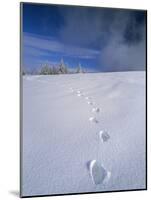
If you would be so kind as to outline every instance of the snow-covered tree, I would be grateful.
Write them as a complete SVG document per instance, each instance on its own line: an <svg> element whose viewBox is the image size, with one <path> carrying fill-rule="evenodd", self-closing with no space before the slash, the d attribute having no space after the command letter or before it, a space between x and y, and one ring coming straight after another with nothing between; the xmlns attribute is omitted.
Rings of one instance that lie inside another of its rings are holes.
<svg viewBox="0 0 151 200"><path fill-rule="evenodd" d="M44 65L43 65L40 71L40 74L43 75L47 75L52 74L52 71L50 67L46 64Z"/></svg>
<svg viewBox="0 0 151 200"><path fill-rule="evenodd" d="M66 65L65 64L63 59L61 59L59 66L59 73L63 74L67 74L68 73L68 69Z"/></svg>
<svg viewBox="0 0 151 200"><path fill-rule="evenodd" d="M52 69L52 74L58 74L59 72L59 71L58 67L53 66Z"/></svg>
<svg viewBox="0 0 151 200"><path fill-rule="evenodd" d="M80 63L79 62L77 69L76 68L76 73L83 73L82 68Z"/></svg>

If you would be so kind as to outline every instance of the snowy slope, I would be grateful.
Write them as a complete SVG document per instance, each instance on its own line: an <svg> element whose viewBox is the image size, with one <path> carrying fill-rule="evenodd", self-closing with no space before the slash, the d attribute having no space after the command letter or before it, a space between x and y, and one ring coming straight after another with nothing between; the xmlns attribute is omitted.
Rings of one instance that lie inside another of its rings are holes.
<svg viewBox="0 0 151 200"><path fill-rule="evenodd" d="M116 72L112 73L77 74L69 75L35 76L24 76L23 81L23 149L22 196L70 193L120 190L137 189L141 189L145 188L145 97L145 72ZM89 164L91 160L96 160L98 164L104 167L111 175L109 179L101 184L95 185L89 171Z"/></svg>

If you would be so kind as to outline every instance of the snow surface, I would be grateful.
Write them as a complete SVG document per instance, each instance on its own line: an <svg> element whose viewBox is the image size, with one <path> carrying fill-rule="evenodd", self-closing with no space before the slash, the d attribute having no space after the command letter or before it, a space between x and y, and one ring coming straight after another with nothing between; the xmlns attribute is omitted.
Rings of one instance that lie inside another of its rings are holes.
<svg viewBox="0 0 151 200"><path fill-rule="evenodd" d="M24 76L23 81L23 132L22 189L22 196L38 195L42 195L104 191L136 189L145 189L145 183L146 168L145 163L145 72L115 72L113 73L100 73L44 76ZM96 160L98 166L104 166L102 167L112 174L109 179L101 184L94 184L87 164L92 160ZM99 133L104 130L107 131L108 137L107 142L101 142ZM101 112L93 112L96 108ZM99 123L91 123L96 121Z"/></svg>

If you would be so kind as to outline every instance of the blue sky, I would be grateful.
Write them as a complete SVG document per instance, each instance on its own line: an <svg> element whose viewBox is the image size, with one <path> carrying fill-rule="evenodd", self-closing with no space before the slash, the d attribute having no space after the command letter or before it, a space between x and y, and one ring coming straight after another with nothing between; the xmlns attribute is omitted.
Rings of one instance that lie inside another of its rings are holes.
<svg viewBox="0 0 151 200"><path fill-rule="evenodd" d="M141 70L145 70L145 35L146 37L145 28L145 11L111 9L69 6L60 6L39 4L23 3L23 66L25 69L30 71L39 69L42 64L46 63L54 65L59 62L63 58L65 63L66 63L72 68L76 67L80 63L89 71L118 71Z"/></svg>

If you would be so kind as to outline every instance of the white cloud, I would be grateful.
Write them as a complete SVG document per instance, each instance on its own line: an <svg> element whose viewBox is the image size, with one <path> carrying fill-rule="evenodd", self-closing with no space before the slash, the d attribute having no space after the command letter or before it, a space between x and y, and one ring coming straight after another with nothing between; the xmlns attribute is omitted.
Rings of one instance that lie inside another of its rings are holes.
<svg viewBox="0 0 151 200"><path fill-rule="evenodd" d="M30 35L25 33L24 36L23 43L25 48L29 48L30 49L28 53L32 55L49 55L49 52L56 53L60 53L65 56L75 57L88 59L93 58L95 58L99 53L100 52L92 49L78 47L71 45L67 45L55 40L54 38L46 39L39 38L38 35L36 38L35 35Z"/></svg>

